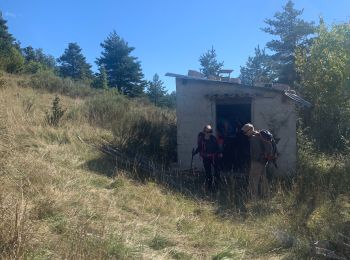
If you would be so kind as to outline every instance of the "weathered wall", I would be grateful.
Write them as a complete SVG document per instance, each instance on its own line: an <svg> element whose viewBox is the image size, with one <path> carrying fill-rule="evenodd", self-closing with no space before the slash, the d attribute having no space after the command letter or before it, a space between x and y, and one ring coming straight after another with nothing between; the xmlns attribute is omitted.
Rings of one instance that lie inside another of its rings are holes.
<svg viewBox="0 0 350 260"><path fill-rule="evenodd" d="M177 106L177 131L178 153L178 161L179 167L185 169L190 167L192 148L196 147L197 135L202 129L204 125L210 123L215 127L216 117L216 104L215 100L211 100L205 95L236 95L244 97L249 96L252 98L252 123L259 129L270 129L280 141L277 146L280 153L280 158L278 159L279 171L285 174L290 174L295 170L296 158L296 115L293 103L283 97L281 93L250 88L246 88L223 82L216 82L193 80L177 78L176 81ZM195 157L193 165L198 168L202 168L201 160L198 155Z"/></svg>

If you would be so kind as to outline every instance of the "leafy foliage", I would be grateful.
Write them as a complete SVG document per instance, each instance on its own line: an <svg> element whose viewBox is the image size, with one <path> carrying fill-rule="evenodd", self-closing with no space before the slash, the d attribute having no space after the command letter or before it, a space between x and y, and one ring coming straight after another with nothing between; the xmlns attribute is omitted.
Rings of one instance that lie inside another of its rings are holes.
<svg viewBox="0 0 350 260"><path fill-rule="evenodd" d="M110 87L117 88L120 92L124 94L132 97L139 96L143 93L144 86L143 75L141 68L140 62L134 57L130 55L134 48L128 46L128 43L123 40L114 30L101 45L103 49L102 53L100 58L98 58L96 63L100 66L104 66L108 77L108 82Z"/></svg>
<svg viewBox="0 0 350 260"><path fill-rule="evenodd" d="M167 163L175 160L176 156L176 123L174 111L168 111L144 104L141 100L130 101L115 91L105 91L104 93L93 98L86 103L86 113L91 123L111 129L115 138L114 143L120 149L131 155L142 154L150 158Z"/></svg>
<svg viewBox="0 0 350 260"><path fill-rule="evenodd" d="M21 71L23 67L24 63L24 59L18 49L13 46L7 46L1 43L0 44L0 69L2 69L9 73L17 73Z"/></svg>
<svg viewBox="0 0 350 260"><path fill-rule="evenodd" d="M73 79L67 78L63 78L56 75L53 71L49 70L43 70L45 71L40 71L32 75L29 81L29 86L37 89L41 89L53 92L59 93L73 97L83 97L90 96L95 94L99 91L92 88L84 82L76 81L71 80Z"/></svg>
<svg viewBox="0 0 350 260"><path fill-rule="evenodd" d="M41 48L37 49L32 48L34 47L29 46L22 49L21 50L23 58L24 56L25 62L23 72L32 74L43 70L55 70L56 68L56 61L54 57L50 55L45 54Z"/></svg>
<svg viewBox="0 0 350 260"><path fill-rule="evenodd" d="M324 25L321 25L317 37L314 41L309 54L302 50L299 51L297 62L297 67L302 79L302 91L305 97L311 101L313 105L311 109L303 113L304 125L309 128L308 132L316 141L317 147L324 151L343 151L349 147L350 129L350 105L349 101L350 89L350 50L349 46L350 38L350 30L347 24L333 26L329 31Z"/></svg>
<svg viewBox="0 0 350 260"><path fill-rule="evenodd" d="M224 62L218 62L217 60L217 56L216 52L212 46L211 50L209 50L205 53L200 56L199 61L201 66L200 70L206 77L213 76L218 76L219 74L220 69L223 67Z"/></svg>

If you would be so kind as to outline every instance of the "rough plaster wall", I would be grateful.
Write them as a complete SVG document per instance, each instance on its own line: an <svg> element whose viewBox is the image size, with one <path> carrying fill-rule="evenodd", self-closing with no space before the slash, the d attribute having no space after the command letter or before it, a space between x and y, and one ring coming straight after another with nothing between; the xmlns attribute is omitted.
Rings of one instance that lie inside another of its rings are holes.
<svg viewBox="0 0 350 260"><path fill-rule="evenodd" d="M296 162L296 114L294 104L287 100L285 100L280 95L276 95L272 98L255 98L254 101L253 112L254 116L253 123L258 129L269 129L274 135L276 139L279 139L277 146L279 154L278 163L279 171L280 173L289 175L294 173Z"/></svg>
<svg viewBox="0 0 350 260"><path fill-rule="evenodd" d="M296 155L296 147L295 126L296 118L293 104L287 101L283 103L281 95L275 93L250 89L238 89L230 84L224 83L220 84L216 83L176 79L177 107L177 131L178 153L178 164L182 169L190 168L191 156L191 152L192 148L196 147L197 138L197 134L202 130L203 126L209 123L215 127L215 122L216 108L215 101L211 101L204 95L222 95L227 94L250 95L254 95L252 102L252 123L258 128L267 128L273 130L277 137L281 138L278 147L281 153L281 158L279 158L279 168L283 171L293 171L295 167ZM193 166L198 168L202 168L202 162L197 154L194 159Z"/></svg>

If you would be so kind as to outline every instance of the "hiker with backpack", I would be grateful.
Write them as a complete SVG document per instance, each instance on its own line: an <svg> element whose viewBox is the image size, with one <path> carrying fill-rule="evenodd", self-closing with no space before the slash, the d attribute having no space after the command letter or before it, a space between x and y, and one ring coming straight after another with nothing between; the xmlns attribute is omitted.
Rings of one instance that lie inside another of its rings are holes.
<svg viewBox="0 0 350 260"><path fill-rule="evenodd" d="M267 130L263 130L257 131L252 124L249 123L244 125L241 129L246 136L248 136L250 144L250 158L249 181L249 190L252 198L254 199L258 197L259 193L259 186L260 188L260 192L262 196L267 196L269 191L268 188L268 183L266 175L266 167L270 161L275 160L274 150L273 145L271 140L273 139L272 134Z"/></svg>
<svg viewBox="0 0 350 260"><path fill-rule="evenodd" d="M203 131L198 134L197 143L197 148L192 152L192 156L199 153L203 161L203 165L205 170L205 180L206 186L209 191L213 191L213 187L217 188L220 182L220 178L219 167L218 159L222 157L222 153L219 148L216 137L213 134L213 130L211 125L206 125L203 130ZM214 170L214 174L212 174L212 169Z"/></svg>

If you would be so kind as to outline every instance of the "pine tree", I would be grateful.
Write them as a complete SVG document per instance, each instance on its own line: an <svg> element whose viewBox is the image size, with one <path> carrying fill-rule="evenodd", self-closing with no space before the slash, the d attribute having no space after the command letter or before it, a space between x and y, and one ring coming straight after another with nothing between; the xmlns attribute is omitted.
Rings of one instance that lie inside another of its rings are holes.
<svg viewBox="0 0 350 260"><path fill-rule="evenodd" d="M201 66L200 70L207 78L210 76L218 76L219 74L220 69L223 67L224 62L218 62L216 52L212 45L212 49L208 51L200 56L199 61Z"/></svg>
<svg viewBox="0 0 350 260"><path fill-rule="evenodd" d="M137 58L130 55L134 48L128 46L128 43L123 40L114 30L101 45L103 49L101 57L97 59L96 63L100 66L104 66L107 74L109 86L117 88L120 92L124 94L132 97L136 96L140 96L143 92L144 87L145 83L143 79L144 76L142 72L140 63Z"/></svg>
<svg viewBox="0 0 350 260"><path fill-rule="evenodd" d="M105 69L104 66L100 66L99 68L99 72L96 76L95 80L93 84L93 87L103 89L108 89L108 83L107 74Z"/></svg>
<svg viewBox="0 0 350 260"><path fill-rule="evenodd" d="M265 49L261 49L258 45L255 49L255 56L251 57L249 57L245 67L241 67L240 72L241 73L240 78L243 84L253 86L258 82L263 83L268 83L272 81L273 76L271 75L272 73L270 62L271 62L270 57L265 53Z"/></svg>
<svg viewBox="0 0 350 260"><path fill-rule="evenodd" d="M164 106L169 108L171 109L175 109L176 107L176 92L174 91L169 94L165 94L165 95L162 102L163 102Z"/></svg>
<svg viewBox="0 0 350 260"><path fill-rule="evenodd" d="M24 60L21 54L18 49L19 43L16 42L15 39L8 31L7 21L2 17L2 13L0 11L0 69L6 70L6 71L10 73L14 73L19 72L22 68L24 61Z"/></svg>
<svg viewBox="0 0 350 260"><path fill-rule="evenodd" d="M278 76L277 81L281 83L293 84L298 78L295 69L295 55L297 48L306 48L310 43L310 37L315 31L314 23L306 22L298 17L302 15L303 11L294 9L294 3L290 0L283 7L283 12L276 12L273 19L266 19L265 23L269 26L262 29L263 31L278 37L278 38L267 43L267 48L274 52L272 56L274 63L274 70Z"/></svg>
<svg viewBox="0 0 350 260"><path fill-rule="evenodd" d="M68 48L66 48L63 54L58 60L58 61L61 65L59 67L60 72L63 77L70 77L76 80L81 80L88 79L92 78L91 65L86 62L86 59L81 52L82 50L77 43L69 43Z"/></svg>
<svg viewBox="0 0 350 260"><path fill-rule="evenodd" d="M146 93L149 98L154 105L159 106L160 106L162 102L162 98L165 96L166 92L164 84L159 78L158 74L155 74L152 81L148 82L147 91Z"/></svg>
<svg viewBox="0 0 350 260"><path fill-rule="evenodd" d="M15 42L15 39L8 31L7 21L4 19L3 18L1 10L0 12L0 45L3 49L4 46L10 47L8 46L14 46Z"/></svg>

